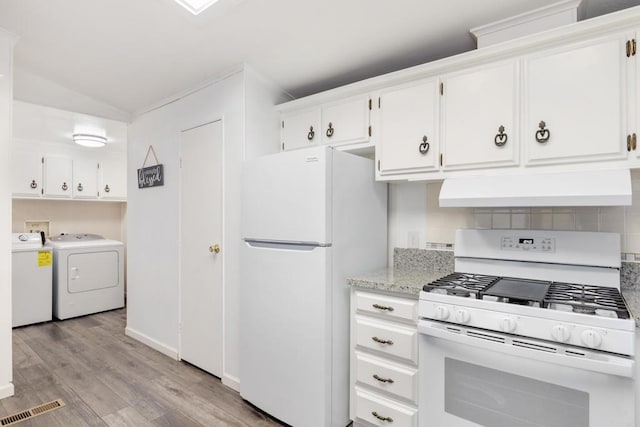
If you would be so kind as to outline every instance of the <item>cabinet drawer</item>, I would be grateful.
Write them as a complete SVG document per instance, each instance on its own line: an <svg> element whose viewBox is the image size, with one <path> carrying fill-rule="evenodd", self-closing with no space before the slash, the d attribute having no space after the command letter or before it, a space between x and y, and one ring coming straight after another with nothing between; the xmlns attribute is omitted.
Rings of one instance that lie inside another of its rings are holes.
<svg viewBox="0 0 640 427"><path fill-rule="evenodd" d="M392 320L410 321L412 323L417 323L417 311L418 301L409 299L399 298L357 291L355 292L356 302L356 307L359 312L375 314L383 316Z"/></svg>
<svg viewBox="0 0 640 427"><path fill-rule="evenodd" d="M385 391L417 403L417 390L418 370L407 366L403 366L386 360L373 357L364 353L356 352L356 378L359 383L363 383L382 391Z"/></svg>
<svg viewBox="0 0 640 427"><path fill-rule="evenodd" d="M356 418L366 421L376 426L387 426L389 425L407 427L417 426L418 410L414 408L396 402L365 391L356 387Z"/></svg>
<svg viewBox="0 0 640 427"><path fill-rule="evenodd" d="M417 327L413 328L393 325L359 316L356 316L356 342L358 346L380 352L383 354L395 356L409 361L416 365L417 361Z"/></svg>

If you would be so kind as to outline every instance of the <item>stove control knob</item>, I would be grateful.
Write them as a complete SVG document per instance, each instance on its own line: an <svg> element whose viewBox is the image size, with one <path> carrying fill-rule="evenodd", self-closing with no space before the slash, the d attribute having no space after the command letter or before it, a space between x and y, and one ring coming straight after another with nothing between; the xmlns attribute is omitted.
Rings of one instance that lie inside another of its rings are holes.
<svg viewBox="0 0 640 427"><path fill-rule="evenodd" d="M468 311L464 309L458 309L456 312L456 321L459 323L463 324L468 323L470 319L470 315Z"/></svg>
<svg viewBox="0 0 640 427"><path fill-rule="evenodd" d="M601 345L602 339L601 334L593 329L589 329L582 332L581 337L582 343L586 346L590 348L597 348Z"/></svg>
<svg viewBox="0 0 640 427"><path fill-rule="evenodd" d="M449 316L449 309L445 306L440 305L436 307L435 312L435 318L438 320L446 320Z"/></svg>
<svg viewBox="0 0 640 427"><path fill-rule="evenodd" d="M566 342L570 339L571 335L571 331L570 330L567 326L563 325L556 325L552 327L551 332L552 338L557 341L562 342Z"/></svg>
<svg viewBox="0 0 640 427"><path fill-rule="evenodd" d="M502 331L509 333L515 331L517 324L516 319L515 319L511 317L505 317L501 319L500 323L500 327Z"/></svg>

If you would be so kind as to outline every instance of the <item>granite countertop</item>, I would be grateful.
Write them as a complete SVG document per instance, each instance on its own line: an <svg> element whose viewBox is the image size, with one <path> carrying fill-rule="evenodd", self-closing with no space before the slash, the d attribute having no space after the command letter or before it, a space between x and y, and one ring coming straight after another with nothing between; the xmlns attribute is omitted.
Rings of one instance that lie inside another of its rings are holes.
<svg viewBox="0 0 640 427"><path fill-rule="evenodd" d="M409 297L417 299L422 286L449 274L445 272L435 272L420 270L412 270L392 268L387 268L379 271L347 279L347 284L353 287L365 289L376 290L403 294Z"/></svg>
<svg viewBox="0 0 640 427"><path fill-rule="evenodd" d="M633 288L631 289L622 289L622 294L627 304L627 308L629 309L630 315L636 322L636 326L640 327L640 289Z"/></svg>

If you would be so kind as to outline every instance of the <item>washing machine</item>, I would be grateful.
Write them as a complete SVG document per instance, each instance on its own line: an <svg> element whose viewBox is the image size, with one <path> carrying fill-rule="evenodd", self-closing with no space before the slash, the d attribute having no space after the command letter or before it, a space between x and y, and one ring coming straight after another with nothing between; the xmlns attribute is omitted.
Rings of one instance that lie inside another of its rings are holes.
<svg viewBox="0 0 640 427"><path fill-rule="evenodd" d="M39 233L12 233L12 326L15 327L52 320L52 253L51 249L43 247L44 236Z"/></svg>
<svg viewBox="0 0 640 427"><path fill-rule="evenodd" d="M47 244L53 251L54 260L53 267L53 316L60 320L118 308L124 307L124 246L122 242L106 239L101 236L93 234L63 234L63 235L51 237Z"/></svg>

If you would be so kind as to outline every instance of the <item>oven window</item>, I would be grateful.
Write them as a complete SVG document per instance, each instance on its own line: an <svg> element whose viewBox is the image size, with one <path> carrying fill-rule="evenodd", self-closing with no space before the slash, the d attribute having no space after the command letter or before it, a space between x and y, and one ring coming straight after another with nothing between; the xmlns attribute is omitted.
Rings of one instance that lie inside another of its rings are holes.
<svg viewBox="0 0 640 427"><path fill-rule="evenodd" d="M562 427L589 427L589 394L585 392L472 364L445 357L445 412L484 426L509 427L529 427L533 426Z"/></svg>

